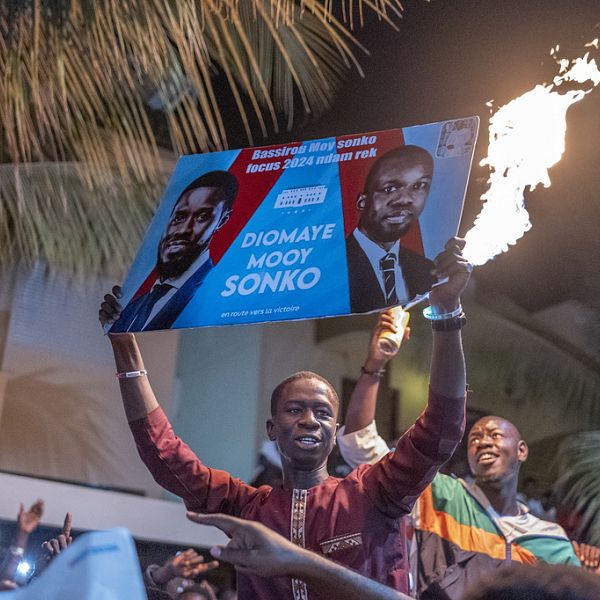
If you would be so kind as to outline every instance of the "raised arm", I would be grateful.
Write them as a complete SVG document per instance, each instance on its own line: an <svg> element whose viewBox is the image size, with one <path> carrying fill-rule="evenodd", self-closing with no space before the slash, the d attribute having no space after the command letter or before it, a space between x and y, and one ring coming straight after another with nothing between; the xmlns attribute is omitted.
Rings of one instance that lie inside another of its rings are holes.
<svg viewBox="0 0 600 600"><path fill-rule="evenodd" d="M124 408L140 457L158 484L183 499L188 508L208 512L224 512L236 514L256 490L234 478L227 472L209 468L202 463L190 448L174 432L169 421L159 405L147 378L141 354L133 333L109 334L114 354ZM121 307L119 300L122 291L116 285L111 293L105 296L99 311L99 318L102 325L110 324L120 317Z"/></svg>
<svg viewBox="0 0 600 600"><path fill-rule="evenodd" d="M432 316L447 317L432 321L433 333L433 349L430 370L430 387L435 393L450 398L457 398L464 395L466 386L466 376L459 321L460 317L449 317L460 308L460 295L468 283L473 266L461 255L465 243L463 239L453 238L446 244L445 250L435 260L435 275L440 279L448 277L447 283L436 286L431 290L429 298ZM444 331L436 330L436 326L445 327L450 330Z"/></svg>
<svg viewBox="0 0 600 600"><path fill-rule="evenodd" d="M351 396L345 422L345 433L349 434L367 427L374 420L380 376L392 356L387 356L379 351L377 341L379 335L385 328L397 332L391 311L383 311L371 338L368 354L360 376ZM435 393L450 398L462 397L466 386L465 366L461 340L460 327L449 331L433 331L433 350L430 369L430 386ZM432 313L437 316L451 314L460 307L460 295L468 283L472 267L462 256L463 240L453 237L446 245L445 249L435 260L435 275L441 279L449 278L447 282L433 288L429 297Z"/></svg>
<svg viewBox="0 0 600 600"><path fill-rule="evenodd" d="M153 391L145 374L144 363L134 335L130 333L123 333L119 334L108 334L112 347L120 386L124 409L128 421L132 422L143 418L159 406ZM110 325L118 319L122 310L119 300L121 296L121 290L120 286L114 286L111 294L106 294L99 310L99 319L102 326Z"/></svg>
<svg viewBox="0 0 600 600"><path fill-rule="evenodd" d="M386 443L379 435L374 422L377 396L380 378L363 372L351 396L344 427L338 433L338 443L340 451L345 460L353 467L363 464L373 464L387 454L388 450ZM458 329L449 331L433 331L433 351L430 374L430 387L433 392L448 398L458 398L464 396L465 384L465 371L460 332ZM435 287L430 294L431 309L437 315L452 313L460 304L460 294L466 285L472 269L461 253L463 241L453 237L448 243L444 252L435 259L436 274L441 278L449 277L447 283ZM382 327L389 326L386 321L380 321L372 336L364 369L375 372L384 368L386 359L377 349L376 339ZM384 311L381 318L386 319Z"/></svg>
<svg viewBox="0 0 600 600"><path fill-rule="evenodd" d="M344 425L338 432L337 441L340 452L345 461L353 468L361 464L374 464L389 452L389 448L384 439L379 436L374 419L375 415L377 398L381 377L386 366L392 356L384 354L380 351L377 343L379 336L383 330L388 329L397 334L397 330L392 312L388 310L380 313L377 323L372 333L366 359L361 369L361 373L350 398Z"/></svg>
<svg viewBox="0 0 600 600"><path fill-rule="evenodd" d="M418 496L434 478L442 464L450 458L461 439L464 430L466 377L460 330L463 320L459 310L461 293L467 285L472 267L462 256L463 241L453 237L448 243L445 250L435 259L435 273L439 279L447 278L446 282L435 287L430 294L432 316L438 318L432 322L434 340L430 372L430 389L427 407L414 424L399 440L395 452L386 456L364 474L364 484L375 505L384 513L394 518L410 511Z"/></svg>
<svg viewBox="0 0 600 600"><path fill-rule="evenodd" d="M411 600L407 596L310 551L300 548L278 534L261 524L223 515L203 515L188 512L188 518L194 522L217 527L226 533L231 539L227 546L212 547L211 552L213 556L234 564L238 571L250 575L269 578L286 576L300 579L331 600Z"/></svg>
<svg viewBox="0 0 600 600"><path fill-rule="evenodd" d="M387 355L379 351L378 342L379 335L387 329L397 334L397 329L391 309L381 312L371 336L368 353L355 387L351 395L345 419L345 434L349 434L365 428L374 420L380 380L389 361L393 355Z"/></svg>

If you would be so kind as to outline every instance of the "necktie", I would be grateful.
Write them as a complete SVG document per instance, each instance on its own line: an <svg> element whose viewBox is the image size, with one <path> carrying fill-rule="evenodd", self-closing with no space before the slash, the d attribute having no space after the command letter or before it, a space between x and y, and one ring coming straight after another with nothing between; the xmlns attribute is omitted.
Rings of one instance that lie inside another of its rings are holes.
<svg viewBox="0 0 600 600"><path fill-rule="evenodd" d="M380 268L382 272L384 283L386 305L391 305L398 304L398 299L396 291L395 268L396 258L394 253L390 252L383 257L380 261Z"/></svg>
<svg viewBox="0 0 600 600"><path fill-rule="evenodd" d="M173 286L166 284L156 284L141 305L139 310L129 329L132 330L142 330L156 302L164 296Z"/></svg>

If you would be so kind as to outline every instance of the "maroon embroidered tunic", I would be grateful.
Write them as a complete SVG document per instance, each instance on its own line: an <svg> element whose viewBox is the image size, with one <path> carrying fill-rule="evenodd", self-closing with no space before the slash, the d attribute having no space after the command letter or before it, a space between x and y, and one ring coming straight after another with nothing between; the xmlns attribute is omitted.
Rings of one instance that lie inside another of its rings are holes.
<svg viewBox="0 0 600 600"><path fill-rule="evenodd" d="M249 486L226 472L206 467L183 441L176 436L162 409L157 408L145 418L130 424L141 458L159 484L182 498L189 510L210 513L222 512L263 523L300 546L322 554L363 574L407 594L409 587L403 516L410 512L418 496L431 482L440 467L452 454L462 435L464 427L464 399L448 399L430 392L428 406L416 422L400 439L395 450L373 465L361 465L343 479L330 477L320 484L307 490ZM240 600L319 600L323 597L299 580L286 578L266 579L238 574L238 592Z"/></svg>

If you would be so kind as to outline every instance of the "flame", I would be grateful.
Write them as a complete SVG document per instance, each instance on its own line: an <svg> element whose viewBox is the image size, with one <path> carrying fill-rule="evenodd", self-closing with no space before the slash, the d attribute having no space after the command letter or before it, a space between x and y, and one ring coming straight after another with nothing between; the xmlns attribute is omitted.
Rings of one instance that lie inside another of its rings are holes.
<svg viewBox="0 0 600 600"><path fill-rule="evenodd" d="M482 265L516 243L532 226L524 202L524 192L527 186L532 191L537 185L550 186L548 170L561 159L565 147L566 113L571 105L579 101L600 83L600 72L595 60L590 58L588 53L572 61L565 59L556 59L559 66L559 73L550 84L541 84L498 109L490 118L488 155L480 164L489 166L491 172L488 181L488 190L480 197L484 204L472 227L465 235L466 243L463 254L473 265ZM568 89L561 93L559 87L566 82L571 82ZM585 45L598 49L598 39ZM574 84L587 84L578 89L574 89ZM554 57L558 50L558 46L550 52Z"/></svg>

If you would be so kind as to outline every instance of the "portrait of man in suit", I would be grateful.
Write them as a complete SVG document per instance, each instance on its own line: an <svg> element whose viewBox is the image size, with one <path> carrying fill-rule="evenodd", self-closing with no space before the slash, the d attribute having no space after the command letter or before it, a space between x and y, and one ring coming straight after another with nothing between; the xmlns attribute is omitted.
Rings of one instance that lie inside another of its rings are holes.
<svg viewBox="0 0 600 600"><path fill-rule="evenodd" d="M429 291L435 279L430 272L434 264L423 256L401 246L401 239L418 219L424 209L433 177L434 161L429 152L423 148L412 144L393 149L376 160L366 177L362 192L358 195L357 208L360 213L358 225L346 240L351 312L364 312L404 303L416 295Z"/></svg>
<svg viewBox="0 0 600 600"><path fill-rule="evenodd" d="M156 281L147 292L135 295L124 309L120 317L111 328L111 332L142 331L170 328L176 319L194 295L214 266L210 256L210 245L213 235L228 221L238 189L238 183L234 175L226 171L210 171L192 181L180 194L173 208L158 245L155 271Z"/></svg>

